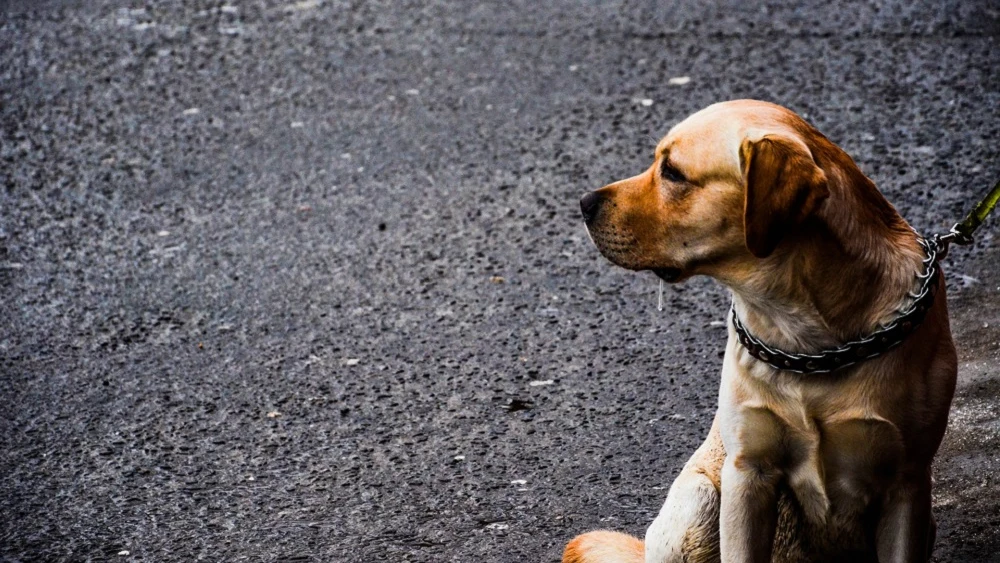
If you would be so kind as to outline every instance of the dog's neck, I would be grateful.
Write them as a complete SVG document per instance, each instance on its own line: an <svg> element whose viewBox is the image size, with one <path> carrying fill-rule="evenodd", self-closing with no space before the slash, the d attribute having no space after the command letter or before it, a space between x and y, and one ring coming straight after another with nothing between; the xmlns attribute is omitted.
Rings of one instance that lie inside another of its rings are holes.
<svg viewBox="0 0 1000 563"><path fill-rule="evenodd" d="M922 270L923 251L914 232L847 156L836 149L839 154L828 155L821 151L816 155L827 174L831 193L819 212L770 256L743 269L738 279L722 280L732 290L736 312L749 331L764 342L789 352L807 353L833 347L866 335L894 318L911 300L907 294L919 285L917 276Z"/></svg>

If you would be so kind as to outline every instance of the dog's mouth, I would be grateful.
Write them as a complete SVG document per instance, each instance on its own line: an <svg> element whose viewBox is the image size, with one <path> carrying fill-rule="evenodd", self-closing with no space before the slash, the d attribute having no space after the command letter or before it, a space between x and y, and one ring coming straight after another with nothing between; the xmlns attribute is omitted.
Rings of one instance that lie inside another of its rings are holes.
<svg viewBox="0 0 1000 563"><path fill-rule="evenodd" d="M681 270L678 268L671 268L653 268L652 272L661 279L669 283L673 283L679 279L681 275Z"/></svg>

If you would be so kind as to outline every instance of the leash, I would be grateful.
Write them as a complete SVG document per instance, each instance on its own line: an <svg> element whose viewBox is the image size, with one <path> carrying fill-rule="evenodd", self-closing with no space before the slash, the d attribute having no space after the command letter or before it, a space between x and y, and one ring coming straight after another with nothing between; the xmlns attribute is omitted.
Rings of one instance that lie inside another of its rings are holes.
<svg viewBox="0 0 1000 563"><path fill-rule="evenodd" d="M963 245L967 245L973 242L972 236L995 208L1000 200L1000 180L994 187L983 199L981 199L963 221L955 224L947 234L937 237L939 242L944 244L946 250L948 244L953 243Z"/></svg>
<svg viewBox="0 0 1000 563"><path fill-rule="evenodd" d="M919 242L924 249L926 256L923 261L923 272L916 277L922 281L919 291L907 294L915 300L893 320L867 336L844 344L838 347L813 354L790 353L768 345L749 333L736 312L734 303L731 309L732 323L739 341L751 356L780 370L803 374L818 374L832 372L878 356L900 344L920 325L931 306L938 286L937 280L940 272L938 261L946 256L951 244L968 245L974 241L973 235L1000 202L1000 180L995 187L982 198L965 219L955 225L945 235L935 235L928 239L920 237Z"/></svg>

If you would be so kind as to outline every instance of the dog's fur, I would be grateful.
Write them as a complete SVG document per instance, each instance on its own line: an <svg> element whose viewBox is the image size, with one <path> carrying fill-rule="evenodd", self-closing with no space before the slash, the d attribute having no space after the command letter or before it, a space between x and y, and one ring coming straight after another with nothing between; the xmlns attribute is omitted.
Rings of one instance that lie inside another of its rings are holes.
<svg viewBox="0 0 1000 563"><path fill-rule="evenodd" d="M955 384L957 361L947 315L943 276L939 276L937 297L925 320L901 345L880 356L831 374L802 375L779 371L751 357L739 343L730 322L716 416L708 436L677 477L660 512L641 541L616 532L596 531L573 538L563 554L565 563L686 562L927 562L936 530L931 513L931 461L942 439ZM790 110L764 102L742 100L712 105L676 125L657 146L653 165L642 174L604 187L582 201L591 238L606 258L632 270L652 270L670 282L701 274L715 278L731 290L736 311L749 331L765 342L791 352L816 352L868 334L912 302L907 293L917 288L923 253L916 235L848 155Z"/></svg>

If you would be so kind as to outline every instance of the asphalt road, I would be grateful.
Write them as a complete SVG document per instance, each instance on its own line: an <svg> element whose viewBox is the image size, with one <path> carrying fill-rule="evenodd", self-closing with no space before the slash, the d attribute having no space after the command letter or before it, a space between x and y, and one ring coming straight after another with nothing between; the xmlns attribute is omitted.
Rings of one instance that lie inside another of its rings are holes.
<svg viewBox="0 0 1000 563"><path fill-rule="evenodd" d="M616 269L597 255L578 217L579 195L647 167L656 139L687 114L716 101L744 97L772 100L799 111L850 153L917 229L928 233L947 229L1000 174L1000 9L995 0L847 3L651 1L351 2L3 1L0 10L0 561L486 561L556 561L567 538L603 526L643 534L679 468L705 435L714 410L728 296L716 283L701 279L668 289L666 310L657 313L655 278ZM1000 561L1000 222L992 221L974 247L955 250L947 263L953 324L963 364L951 426L936 467L937 562Z"/></svg>

